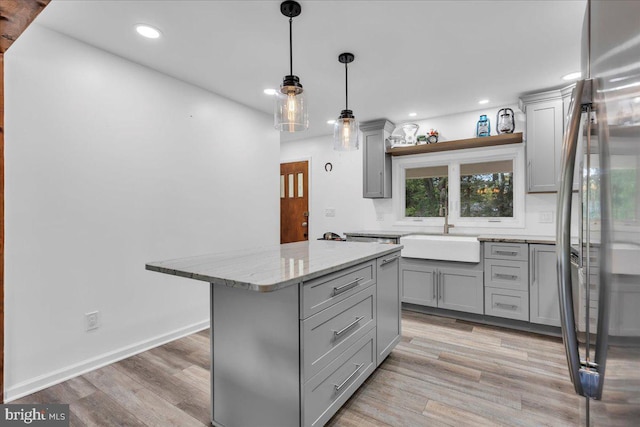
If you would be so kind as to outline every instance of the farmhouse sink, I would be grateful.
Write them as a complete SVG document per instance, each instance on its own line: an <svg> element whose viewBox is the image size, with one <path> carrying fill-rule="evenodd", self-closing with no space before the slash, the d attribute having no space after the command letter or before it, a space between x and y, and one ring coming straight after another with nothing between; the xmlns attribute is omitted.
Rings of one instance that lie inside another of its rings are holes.
<svg viewBox="0 0 640 427"><path fill-rule="evenodd" d="M450 261L467 262L474 262L476 263L480 261L480 243L476 237L468 236L436 235L425 235L417 234L400 237L400 242L404 247L401 253L403 257Z"/></svg>

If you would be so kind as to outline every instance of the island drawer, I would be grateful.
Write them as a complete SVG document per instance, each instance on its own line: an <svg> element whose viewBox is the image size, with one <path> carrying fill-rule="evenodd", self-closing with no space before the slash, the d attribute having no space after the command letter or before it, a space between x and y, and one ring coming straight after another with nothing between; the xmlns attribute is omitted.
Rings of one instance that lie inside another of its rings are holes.
<svg viewBox="0 0 640 427"><path fill-rule="evenodd" d="M376 268L375 261L370 261L344 270L302 283L301 300L301 320L315 314L326 308L355 294L365 288L375 283L376 279Z"/></svg>
<svg viewBox="0 0 640 427"><path fill-rule="evenodd" d="M527 321L529 320L529 298L528 291L514 290L485 287L485 315Z"/></svg>
<svg viewBox="0 0 640 427"><path fill-rule="evenodd" d="M528 244L486 242L484 256L485 258L500 259L506 259L528 261Z"/></svg>
<svg viewBox="0 0 640 427"><path fill-rule="evenodd" d="M484 283L486 287L490 287L519 290L524 291L528 290L529 277L528 266L528 262L524 261L503 260L493 259L485 259L484 264Z"/></svg>
<svg viewBox="0 0 640 427"><path fill-rule="evenodd" d="M307 319L301 321L302 346L301 351L301 358L303 362L303 378L308 379L312 377L372 328L376 325L376 290L373 285L356 294Z"/></svg>
<svg viewBox="0 0 640 427"><path fill-rule="evenodd" d="M323 426L362 384L375 369L376 365L376 329L374 328L350 347L303 386L302 411L303 426L308 427Z"/></svg>

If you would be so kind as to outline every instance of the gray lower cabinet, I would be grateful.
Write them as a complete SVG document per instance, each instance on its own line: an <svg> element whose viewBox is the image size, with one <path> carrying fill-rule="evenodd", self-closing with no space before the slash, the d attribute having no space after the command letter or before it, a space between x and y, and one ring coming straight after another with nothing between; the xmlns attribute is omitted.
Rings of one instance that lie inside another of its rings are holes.
<svg viewBox="0 0 640 427"><path fill-rule="evenodd" d="M363 198L391 198L391 155L386 153L386 140L394 129L394 124L385 119L381 119L361 123L360 128L362 132L363 140Z"/></svg>
<svg viewBox="0 0 640 427"><path fill-rule="evenodd" d="M473 264L424 260L411 258L403 258L401 267L402 301L408 303L479 314L484 313L482 264Z"/></svg>
<svg viewBox="0 0 640 427"><path fill-rule="evenodd" d="M211 285L212 355L212 425L228 427L273 426L323 426L364 382L400 340L400 293L398 284L400 251L297 284L271 292L258 292L226 286Z"/></svg>
<svg viewBox="0 0 640 427"><path fill-rule="evenodd" d="M528 245L519 243L503 243L485 242L484 259L485 312L486 315L524 321L529 321L529 295L528 288L529 282L528 255Z"/></svg>
<svg viewBox="0 0 640 427"><path fill-rule="evenodd" d="M539 244L529 244L530 272L530 321L533 323L555 326L560 326L560 319L559 302L555 247L555 245Z"/></svg>
<svg viewBox="0 0 640 427"><path fill-rule="evenodd" d="M400 268L400 253L378 259L377 262L377 335L377 360L376 365L379 366L401 339L401 306L399 280Z"/></svg>

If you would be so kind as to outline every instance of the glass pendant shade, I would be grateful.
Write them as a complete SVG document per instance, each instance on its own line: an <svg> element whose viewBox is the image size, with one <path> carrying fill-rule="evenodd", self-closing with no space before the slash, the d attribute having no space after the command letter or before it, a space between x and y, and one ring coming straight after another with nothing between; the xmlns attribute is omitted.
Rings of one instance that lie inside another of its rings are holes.
<svg viewBox="0 0 640 427"><path fill-rule="evenodd" d="M334 150L339 151L350 151L359 149L359 125L353 114L347 114L343 111L340 118L337 119L334 125Z"/></svg>
<svg viewBox="0 0 640 427"><path fill-rule="evenodd" d="M302 131L307 129L309 123L305 97L302 86L299 83L297 76L287 76L280 88L280 91L276 94L274 122L275 128L281 131L290 132Z"/></svg>

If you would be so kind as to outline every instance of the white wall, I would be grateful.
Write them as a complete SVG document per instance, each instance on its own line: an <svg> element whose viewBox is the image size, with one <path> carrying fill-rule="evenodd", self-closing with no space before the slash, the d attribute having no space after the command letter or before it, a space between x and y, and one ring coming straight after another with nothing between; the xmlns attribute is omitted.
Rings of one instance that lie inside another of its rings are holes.
<svg viewBox="0 0 640 427"><path fill-rule="evenodd" d="M309 169L310 173L309 188L310 200L309 236L311 240L322 237L323 233L330 231L340 234L349 231L357 230L362 228L364 219L364 212L370 201L362 198L362 151L333 151L333 136L328 136L295 141L281 142L281 162L287 162L301 160L309 160ZM326 217L326 209L335 209L335 217ZM326 163L332 163L332 168L329 173L325 170Z"/></svg>
<svg viewBox="0 0 640 427"><path fill-rule="evenodd" d="M334 152L332 148L332 135L321 137L281 143L281 159L285 160L299 157L310 156L314 165L312 169L310 194L312 199L310 225L315 234L309 234L313 238L325 231L347 232L361 230L407 230L419 232L441 232L441 227L431 227L421 226L409 227L396 225L393 199L362 199L362 149L349 153ZM555 213L556 193L551 194L526 194L525 199L525 228L475 228L471 229L455 228L451 233L464 234L520 234L550 236L555 235ZM439 130L439 141L463 139L475 137L476 124L481 114L487 114L491 122L491 134L495 135L496 115L498 108L487 108L480 110L423 120L413 121L420 126L418 134L425 134L432 128ZM516 115L516 132L524 132L525 124L525 115L519 110L517 105L507 105ZM326 161L339 162L339 167L334 162L334 172L328 174L323 170ZM325 218L325 210L328 206L336 209L336 218ZM541 213L552 212L552 222L540 222Z"/></svg>
<svg viewBox="0 0 640 427"><path fill-rule="evenodd" d="M279 137L267 115L33 24L10 49L5 57L6 111L6 266L5 377L6 397L10 400L79 373L209 325L208 284L146 271L145 262L253 246L279 243L278 171ZM84 313L99 310L102 323L97 331L84 332Z"/></svg>

